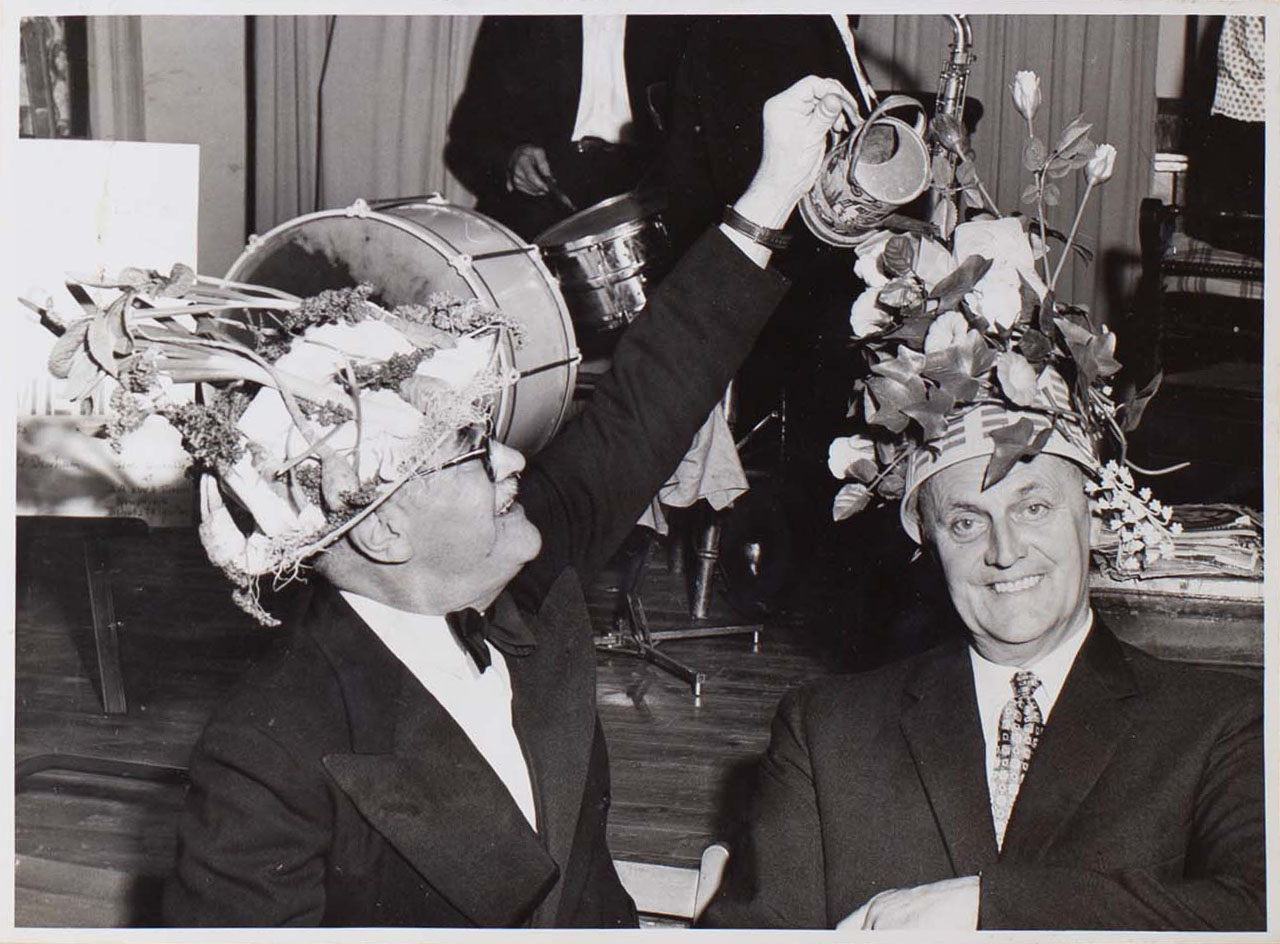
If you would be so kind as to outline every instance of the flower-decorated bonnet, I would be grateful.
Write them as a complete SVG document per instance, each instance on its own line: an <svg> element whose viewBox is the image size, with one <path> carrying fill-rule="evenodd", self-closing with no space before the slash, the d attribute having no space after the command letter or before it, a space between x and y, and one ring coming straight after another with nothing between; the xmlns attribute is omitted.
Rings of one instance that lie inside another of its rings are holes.
<svg viewBox="0 0 1280 944"><path fill-rule="evenodd" d="M1116 566L1133 571L1170 550L1170 510L1131 488L1124 435L1137 424L1160 379L1118 400L1110 383L1121 365L1115 360L1115 334L1083 308L1061 302L1053 292L1066 257L1073 251L1090 256L1074 243L1084 204L1093 188L1111 176L1116 152L1108 145L1093 145L1082 117L1069 123L1050 150L1030 129L1038 96L1027 92L1034 83L1024 76L1014 86L1015 100L1031 131L1022 157L1035 179L1023 196L1038 207L1036 217L1005 216L989 201L958 123L937 138L960 158L952 179L934 182L943 199L963 200L978 211L974 219L946 229L957 214L936 213L935 224L868 233L856 248L855 270L867 286L850 308L851 329L866 358L867 373L854 381L849 416L863 419L866 431L833 440L827 459L832 475L847 481L834 498L834 519L845 519L876 501L899 501L902 526L915 541L921 542L917 495L922 484L940 471L972 458L988 457L982 488L997 484L1017 462L1045 453L1069 459L1086 470L1086 489L1105 524L1121 534ZM1047 227L1043 208L1061 197L1055 180L1075 170L1085 174L1086 193L1067 236ZM1055 254L1051 236L1062 244Z"/></svg>

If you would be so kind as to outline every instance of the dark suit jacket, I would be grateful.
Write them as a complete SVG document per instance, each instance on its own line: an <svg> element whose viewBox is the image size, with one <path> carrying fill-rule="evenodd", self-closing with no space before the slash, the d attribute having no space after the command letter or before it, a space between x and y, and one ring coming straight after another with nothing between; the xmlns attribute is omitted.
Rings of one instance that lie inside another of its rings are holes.
<svg viewBox="0 0 1280 944"><path fill-rule="evenodd" d="M677 463L785 287L784 279L751 263L717 231L693 248L617 346L612 373L597 386L591 405L524 471L519 499L543 536L543 552L518 575L499 600L498 617L524 619L539 641L531 656L510 657L513 723L527 756L540 826L535 835L498 779L450 716L334 592L322 586L281 658L257 670L211 720L192 757L189 803L179 829L179 861L164 898L167 921L189 925L319 924L429 926L612 926L636 923L632 903L618 882L604 838L610 787L605 749L595 710L594 648L581 586L608 557Z"/></svg>
<svg viewBox="0 0 1280 944"><path fill-rule="evenodd" d="M485 16L478 33L467 83L452 115L446 157L451 170L485 205L504 197L507 163L514 148L523 143L535 144L548 149L567 143L575 125L582 80L582 39L581 16ZM624 57L635 144L645 153L656 154L662 130L654 119L651 103L661 108L682 53L689 17L632 15L627 17Z"/></svg>
<svg viewBox="0 0 1280 944"><path fill-rule="evenodd" d="M986 929L1248 929L1265 925L1264 833L1261 693L1254 681L1230 673L1157 660L1121 642L1099 622L1088 637L1056 703L1015 803L1002 850L997 852L984 769L985 757L970 663L964 644L945 646L865 675L821 682L786 697L775 720L746 848L733 850L725 890L709 911L706 923L745 926L832 927L879 891L981 873L980 927Z"/></svg>

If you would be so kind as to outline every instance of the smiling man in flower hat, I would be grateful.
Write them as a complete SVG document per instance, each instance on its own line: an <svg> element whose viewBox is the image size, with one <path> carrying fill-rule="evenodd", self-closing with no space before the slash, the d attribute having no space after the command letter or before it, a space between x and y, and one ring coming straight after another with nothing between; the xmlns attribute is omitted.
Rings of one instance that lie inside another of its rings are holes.
<svg viewBox="0 0 1280 944"><path fill-rule="evenodd" d="M900 501L902 527L937 559L967 637L866 674L816 682L786 697L778 710L742 846L733 850L725 886L704 917L708 925L876 929L1260 929L1266 922L1261 700L1259 685L1232 673L1158 660L1118 640L1091 609L1088 586L1091 534L1101 525L1093 511L1119 507L1154 534L1168 518L1123 490L1123 474L1099 463L1095 427L1117 415L1095 368L1114 340L1068 317L1028 320L1044 296L1027 294L1027 310L994 327L965 296L981 288L984 265L960 259L960 291L935 293L907 280L897 298L919 288L921 304L907 314L887 310L867 392L868 433L832 443L832 470L854 480L835 510L858 510L873 493ZM899 278L925 255L899 243ZM901 329L924 311L927 333ZM1040 367L1019 381L1028 356L1040 358ZM1050 364L1046 343L1064 355Z"/></svg>
<svg viewBox="0 0 1280 944"><path fill-rule="evenodd" d="M270 925L572 927L635 926L636 911L615 872L604 835L610 798L607 756L595 706L594 646L581 586L604 564L680 459L787 285L767 264L781 227L815 176L829 129L855 106L838 82L810 77L764 106L765 153L757 175L726 220L691 249L617 347L611 369L580 416L530 460L486 436L485 400L505 381L491 357L498 317L448 303L382 311L355 289L301 302L266 294L236 303L275 311L275 322L250 320L264 342L245 352L220 321L201 333L156 321L165 310L149 303L128 336L100 344L112 321L76 329L67 346L110 361L113 350L133 350L130 362L111 365L123 382L119 406L161 412L205 468L203 536L211 557L236 581L245 608L267 618L255 592L257 577L314 567L314 597L280 657L256 669L211 719L190 761L191 789L179 830L177 867L165 893L165 917L174 924L216 926ZM224 382L204 404L168 405L156 374L174 379L252 380L256 395Z"/></svg>

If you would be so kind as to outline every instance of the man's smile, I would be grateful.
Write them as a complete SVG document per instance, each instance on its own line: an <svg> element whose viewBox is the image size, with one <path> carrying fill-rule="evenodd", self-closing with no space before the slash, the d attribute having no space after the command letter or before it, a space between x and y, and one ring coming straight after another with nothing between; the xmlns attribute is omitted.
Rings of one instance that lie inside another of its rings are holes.
<svg viewBox="0 0 1280 944"><path fill-rule="evenodd" d="M1011 581L992 582L989 586L998 594L1011 594L1028 590L1038 585L1044 578L1044 574L1034 574Z"/></svg>

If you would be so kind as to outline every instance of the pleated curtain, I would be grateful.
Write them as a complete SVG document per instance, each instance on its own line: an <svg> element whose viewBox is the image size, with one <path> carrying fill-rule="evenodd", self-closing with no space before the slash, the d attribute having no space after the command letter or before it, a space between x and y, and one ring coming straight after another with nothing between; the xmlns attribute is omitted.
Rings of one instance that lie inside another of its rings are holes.
<svg viewBox="0 0 1280 944"><path fill-rule="evenodd" d="M444 166L442 155L449 116L464 84L479 17L398 16L392 17L261 17L256 19L257 141L257 231L317 208L344 206L359 196L369 200L438 192L467 206L472 198ZM1038 135L1050 144L1069 119L1082 112L1093 122L1092 140L1114 144L1119 154L1113 179L1092 194L1078 239L1097 254L1091 267L1069 260L1059 282L1059 295L1114 320L1129 306L1138 271L1137 209L1149 186L1154 137L1158 16L983 15L971 17L975 61L968 90L985 111L973 139L983 180L1002 210L1018 210L1021 191L1032 179L1020 162L1026 127L1007 91L1015 71L1029 68L1041 76L1045 101L1035 122ZM858 27L858 43L873 82L879 91L904 90L933 94L953 33L941 15L863 16ZM1049 224L1065 232L1085 186L1080 174L1061 179L1062 205L1051 209Z"/></svg>
<svg viewBox="0 0 1280 944"><path fill-rule="evenodd" d="M1063 125L1082 112L1093 125L1091 140L1116 146L1118 155L1113 178L1090 196L1077 239L1097 254L1088 267L1072 257L1065 265L1057 287L1061 299L1084 305L1115 323L1130 307L1139 270L1138 215L1140 200L1148 194L1155 143L1156 92L1155 85L1159 17L1154 16L982 15L970 17L976 58L967 91L984 107L973 140L982 179L1001 210L1034 212L1034 207L1018 204L1023 189L1033 179L1020 160L1027 124L1014 107L1009 91L1016 70L1034 70L1042 79L1043 103L1034 123L1038 136L1051 147ZM859 21L857 41L876 90L934 90L953 35L945 16L863 16ZM1062 204L1047 211L1049 225L1067 232L1085 185L1081 173L1056 181L1062 189Z"/></svg>
<svg viewBox="0 0 1280 944"><path fill-rule="evenodd" d="M370 201L438 192L457 203L470 204L470 196L444 167L443 151L450 114L464 84L479 16L348 16L259 17L255 19L256 139L256 229L260 233L281 222L314 210L345 206L360 198Z"/></svg>

